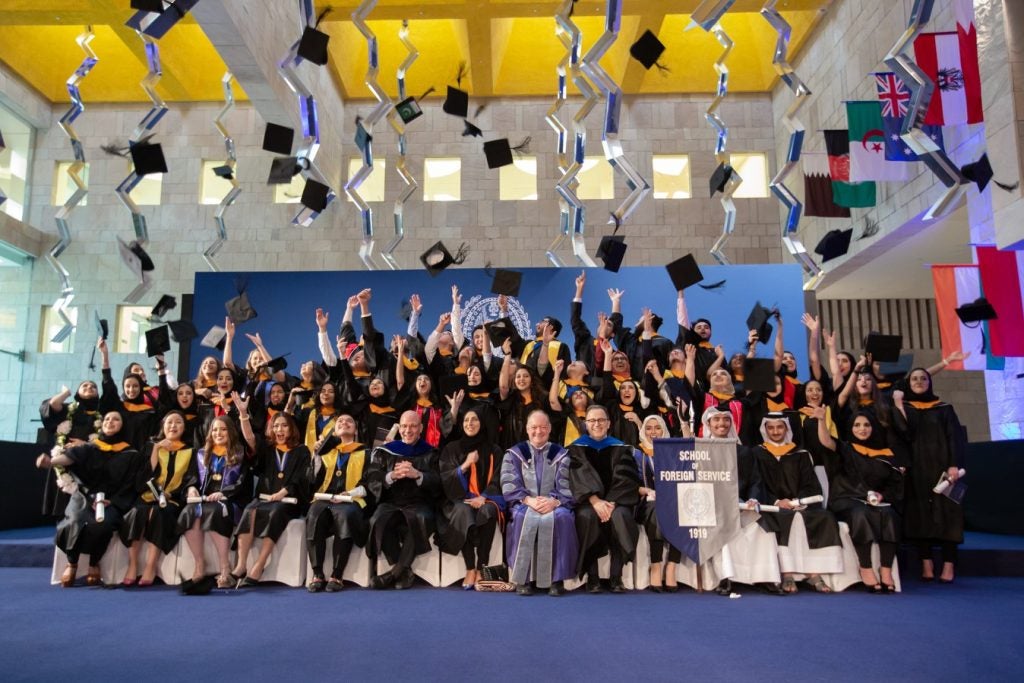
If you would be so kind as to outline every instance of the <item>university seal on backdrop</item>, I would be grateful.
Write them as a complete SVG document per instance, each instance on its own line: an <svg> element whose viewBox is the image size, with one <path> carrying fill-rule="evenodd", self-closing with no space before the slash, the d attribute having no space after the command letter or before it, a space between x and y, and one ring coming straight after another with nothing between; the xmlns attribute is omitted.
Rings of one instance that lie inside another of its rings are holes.
<svg viewBox="0 0 1024 683"><path fill-rule="evenodd" d="M655 508L661 532L669 542L697 564L704 563L714 555L740 530L738 496L736 440L684 439L675 438L654 440Z"/></svg>
<svg viewBox="0 0 1024 683"><path fill-rule="evenodd" d="M498 296L492 296L474 295L463 306L461 321L465 335L469 338L474 328L486 322L490 322L502 317L498 304ZM508 315L519 335L525 339L533 339L535 335L528 313L518 300L513 297L508 297ZM494 357L502 357L503 353L500 348L494 348Z"/></svg>

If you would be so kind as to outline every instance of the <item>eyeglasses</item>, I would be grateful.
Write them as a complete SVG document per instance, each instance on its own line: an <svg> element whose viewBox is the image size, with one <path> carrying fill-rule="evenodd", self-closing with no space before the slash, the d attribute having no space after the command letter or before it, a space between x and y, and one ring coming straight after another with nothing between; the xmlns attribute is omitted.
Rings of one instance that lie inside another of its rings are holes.
<svg viewBox="0 0 1024 683"><path fill-rule="evenodd" d="M584 420L585 424L592 425L601 424L609 422L609 418L599 418L595 419L588 419Z"/></svg>

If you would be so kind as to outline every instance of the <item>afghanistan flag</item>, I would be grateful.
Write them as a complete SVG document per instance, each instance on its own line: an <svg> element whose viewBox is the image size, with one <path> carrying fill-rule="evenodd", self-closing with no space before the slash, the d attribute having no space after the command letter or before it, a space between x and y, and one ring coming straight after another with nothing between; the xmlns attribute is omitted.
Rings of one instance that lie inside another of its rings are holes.
<svg viewBox="0 0 1024 683"><path fill-rule="evenodd" d="M850 153L849 134L847 130L824 130L830 173L832 184L833 200L837 205L845 207L871 207L876 205L876 186L874 182L850 183Z"/></svg>

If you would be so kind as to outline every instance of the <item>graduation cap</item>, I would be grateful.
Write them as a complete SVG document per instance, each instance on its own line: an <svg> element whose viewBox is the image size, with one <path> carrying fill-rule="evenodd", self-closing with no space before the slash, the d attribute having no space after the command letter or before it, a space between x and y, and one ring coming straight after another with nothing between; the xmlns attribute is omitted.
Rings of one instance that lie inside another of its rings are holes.
<svg viewBox="0 0 1024 683"><path fill-rule="evenodd" d="M282 371L288 367L288 363L284 355L270 359L267 363L266 366L269 372L272 374Z"/></svg>
<svg viewBox="0 0 1024 683"><path fill-rule="evenodd" d="M136 10L160 13L164 10L163 0L131 0L130 5L131 8Z"/></svg>
<svg viewBox="0 0 1024 683"><path fill-rule="evenodd" d="M452 396L459 391L468 391L468 381L466 375L447 375L441 377L439 382L441 395L445 397Z"/></svg>
<svg viewBox="0 0 1024 683"><path fill-rule="evenodd" d="M219 166L212 168L213 173L217 176L225 179L229 181L233 179L234 175L234 168L230 165L225 165Z"/></svg>
<svg viewBox="0 0 1024 683"><path fill-rule="evenodd" d="M630 48L630 55L639 62L648 70L657 64L658 60L665 50L665 47L653 32L648 29L641 36Z"/></svg>
<svg viewBox="0 0 1024 683"><path fill-rule="evenodd" d="M99 338L106 340L109 335L109 329L108 320L100 318L98 310L93 310L93 321L96 333Z"/></svg>
<svg viewBox="0 0 1024 683"><path fill-rule="evenodd" d="M157 303L152 309L150 315L150 319L160 319L168 312L177 307L177 301L175 297L167 294L161 296L161 297Z"/></svg>
<svg viewBox="0 0 1024 683"><path fill-rule="evenodd" d="M910 371L913 366L914 356L913 352L912 353L900 354L898 358L895 362L885 362L879 363L879 370L881 375L886 378L896 379L900 379L906 376Z"/></svg>
<svg viewBox="0 0 1024 683"><path fill-rule="evenodd" d="M290 155L291 153L295 131L292 128L272 123L266 125L262 146L263 150L282 155Z"/></svg>
<svg viewBox="0 0 1024 683"><path fill-rule="evenodd" d="M686 255L669 263L665 267L676 291L682 291L689 287L702 281L703 275L692 253Z"/></svg>
<svg viewBox="0 0 1024 683"><path fill-rule="evenodd" d="M853 227L845 230L832 229L817 244L814 251L821 256L823 263L843 255L847 253L851 242L853 231Z"/></svg>
<svg viewBox="0 0 1024 683"><path fill-rule="evenodd" d="M422 109L417 101L415 97L410 96L395 105L395 111L405 124L409 123L422 115Z"/></svg>
<svg viewBox="0 0 1024 683"><path fill-rule="evenodd" d="M519 336L518 332L515 328L510 318L506 317L484 324L484 329L491 343L495 347L500 348L507 339L513 339Z"/></svg>
<svg viewBox="0 0 1024 683"><path fill-rule="evenodd" d="M225 344L227 332L225 328L215 325L206 333L200 342L200 346L222 350L225 348Z"/></svg>
<svg viewBox="0 0 1024 683"><path fill-rule="evenodd" d="M519 295L520 288L522 281L522 272L502 269L497 269L494 274L490 292L494 294L514 297Z"/></svg>
<svg viewBox="0 0 1024 683"><path fill-rule="evenodd" d="M448 267L452 265L463 263L468 255L468 247L465 243L461 244L455 255L451 254L442 241L438 241L420 256L420 261L431 276L435 277Z"/></svg>
<svg viewBox="0 0 1024 683"><path fill-rule="evenodd" d="M321 66L326 65L328 61L328 52L327 48L330 37L329 35L313 27L307 26L304 30L299 42L297 50L297 54L305 60Z"/></svg>
<svg viewBox="0 0 1024 683"><path fill-rule="evenodd" d="M513 158L512 149L507 138L484 142L484 152L489 170L513 164Z"/></svg>
<svg viewBox="0 0 1024 683"><path fill-rule="evenodd" d="M865 344L865 353L871 355L873 361L882 362L895 362L899 360L902 346L902 335L887 335L875 332L870 332L867 337Z"/></svg>
<svg viewBox="0 0 1024 683"><path fill-rule="evenodd" d="M761 305L760 301L757 301L746 320L748 330L757 330L758 341L766 345L771 336L773 329L772 325L768 321L773 313L771 310Z"/></svg>
<svg viewBox="0 0 1024 683"><path fill-rule="evenodd" d="M225 308L229 317L234 323L238 324L246 322L257 317L257 312L252 307L248 297L247 292L243 290L235 297L225 303Z"/></svg>
<svg viewBox="0 0 1024 683"><path fill-rule="evenodd" d="M360 151L365 152L367 145L372 142L373 138L362 124L361 117L357 117L356 121L354 141L357 147Z"/></svg>
<svg viewBox="0 0 1024 683"><path fill-rule="evenodd" d="M750 392L773 392L775 388L776 373L773 359L753 358L745 358L743 365L743 390Z"/></svg>
<svg viewBox="0 0 1024 683"><path fill-rule="evenodd" d="M987 153L984 153L978 161L964 165L961 169L961 174L969 180L977 184L979 192L983 192L988 184L992 179L994 175Z"/></svg>
<svg viewBox="0 0 1024 683"><path fill-rule="evenodd" d="M723 192L726 185L733 175L733 169L728 163L721 163L712 174L709 183L709 197L713 197L716 192Z"/></svg>
<svg viewBox="0 0 1024 683"><path fill-rule="evenodd" d="M330 187L313 179L307 179L302 193L301 200L302 205L316 212L322 212L327 206Z"/></svg>
<svg viewBox="0 0 1024 683"><path fill-rule="evenodd" d="M467 120L464 120L464 129L461 135L463 137L483 137L483 131L478 127L472 123Z"/></svg>
<svg viewBox="0 0 1024 683"><path fill-rule="evenodd" d="M466 118L468 114L469 93L453 86L447 86L447 91L446 98L442 106L442 110L447 114L461 118Z"/></svg>
<svg viewBox="0 0 1024 683"><path fill-rule="evenodd" d="M597 252L597 257L603 260L604 264L604 269L613 272L618 272L625 255L627 248L625 241L624 235L613 235L602 236Z"/></svg>
<svg viewBox="0 0 1024 683"><path fill-rule="evenodd" d="M973 323L995 319L998 317L993 307L984 297L980 297L973 302L965 304L955 309L957 315L963 324Z"/></svg>
<svg viewBox="0 0 1024 683"><path fill-rule="evenodd" d="M171 338L178 343L185 343L198 336L198 331L194 324L188 320L183 319L167 323L170 329Z"/></svg>
<svg viewBox="0 0 1024 683"><path fill-rule="evenodd" d="M129 269L141 280L145 272L149 272L155 269L154 263L142 247L137 241L126 243L118 236L118 248L122 260Z"/></svg>
<svg viewBox="0 0 1024 683"><path fill-rule="evenodd" d="M130 153L136 175L141 176L157 173L167 173L168 169L160 143L153 144L149 143L137 143L130 146Z"/></svg>
<svg viewBox="0 0 1024 683"><path fill-rule="evenodd" d="M169 328L166 324L150 329L145 332L146 344L146 352L148 357L152 357L168 352L171 347L170 343Z"/></svg>
<svg viewBox="0 0 1024 683"><path fill-rule="evenodd" d="M289 184L294 176L301 172L302 168L297 157L278 157L273 160L268 178L268 184L272 185Z"/></svg>

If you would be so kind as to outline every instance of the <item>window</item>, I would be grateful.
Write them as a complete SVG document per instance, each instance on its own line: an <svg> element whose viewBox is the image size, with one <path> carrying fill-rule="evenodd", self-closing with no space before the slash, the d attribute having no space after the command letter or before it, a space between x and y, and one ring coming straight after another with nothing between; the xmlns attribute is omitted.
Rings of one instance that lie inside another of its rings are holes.
<svg viewBox="0 0 1024 683"><path fill-rule="evenodd" d="M64 328L64 323L58 314L50 305L42 306L40 321L40 335L38 349L39 353L72 353L77 328L63 341L56 343L51 340ZM78 311L77 307L67 308L67 313L73 324L77 326Z"/></svg>
<svg viewBox="0 0 1024 683"><path fill-rule="evenodd" d="M226 165L223 160L203 160L199 182L199 190L200 204L207 205L218 205L229 192L233 189L231 181L215 174L213 169Z"/></svg>
<svg viewBox="0 0 1024 683"><path fill-rule="evenodd" d="M765 153L731 153L730 158L730 163L743 179L741 184L733 196L737 198L764 198L769 196L767 166L767 159Z"/></svg>
<svg viewBox="0 0 1024 683"><path fill-rule="evenodd" d="M67 173L73 162L67 161L62 162L57 162L55 166L55 173L52 185L51 201L54 206L62 206L68 201L76 189L76 185ZM80 178L88 189L89 164L87 162L79 174ZM80 206L87 206L88 202L88 195L77 205Z"/></svg>
<svg viewBox="0 0 1024 683"><path fill-rule="evenodd" d="M162 182L163 174L157 173L144 175L129 195L138 206L157 206L161 204L161 200ZM133 172L133 167L129 159L128 164L127 173Z"/></svg>
<svg viewBox="0 0 1024 683"><path fill-rule="evenodd" d="M427 158L424 163L424 172L423 195L424 201L459 201L461 197L461 159L455 158Z"/></svg>
<svg viewBox="0 0 1024 683"><path fill-rule="evenodd" d="M0 154L0 191L8 198L0 207L0 211L18 220L24 219L27 197L27 184L29 161L32 143L32 130L30 126L0 104L0 128L6 147Z"/></svg>
<svg viewBox="0 0 1024 683"><path fill-rule="evenodd" d="M687 155L654 155L652 160L653 164L653 196L657 199L687 199L692 197L689 159Z"/></svg>
<svg viewBox="0 0 1024 683"><path fill-rule="evenodd" d="M153 307L141 306L118 305L115 333L116 340L113 351L117 353L146 353L146 347L145 332L163 323L153 323L148 320Z"/></svg>
<svg viewBox="0 0 1024 683"><path fill-rule="evenodd" d="M305 184L305 179L299 174L292 178L290 183L286 184L278 184L274 185L274 203L293 204L299 204Z"/></svg>
<svg viewBox="0 0 1024 683"><path fill-rule="evenodd" d="M588 157L584 160L581 171L576 175L580 182L577 195L581 200L604 199L614 199L613 169L604 157Z"/></svg>
<svg viewBox="0 0 1024 683"><path fill-rule="evenodd" d="M360 196L367 202L377 202L384 201L385 197L386 163L385 159L381 157L376 157L373 163L373 172L363 181L358 190ZM349 160L349 179L354 176L362 166L362 157L354 157Z"/></svg>
<svg viewBox="0 0 1024 683"><path fill-rule="evenodd" d="M499 199L515 201L520 200L537 200L538 196L537 189L537 161L536 157L515 158L512 165L504 166L499 169Z"/></svg>

